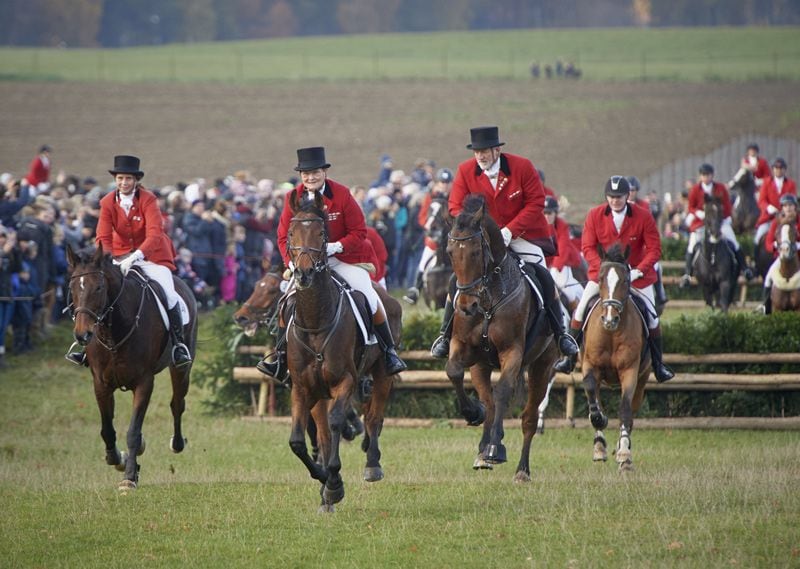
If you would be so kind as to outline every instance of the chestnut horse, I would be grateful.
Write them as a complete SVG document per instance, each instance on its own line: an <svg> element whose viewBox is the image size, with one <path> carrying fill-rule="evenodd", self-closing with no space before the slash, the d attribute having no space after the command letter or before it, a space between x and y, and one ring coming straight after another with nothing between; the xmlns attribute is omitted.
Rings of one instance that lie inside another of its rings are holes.
<svg viewBox="0 0 800 569"><path fill-rule="evenodd" d="M593 461L607 461L606 442L603 432L609 422L600 402L600 383L620 387L621 394L619 410L620 422L620 433L616 451L616 460L621 471L632 470L631 437L634 414L638 412L644 396L644 389L651 371L650 355L644 351L647 344L645 323L631 296L631 282L628 262L629 246L623 253L617 243L606 252L599 244L598 249L602 260L598 276L600 299L590 313L585 325L583 358L582 363L583 382L589 407L589 417L595 430Z"/></svg>
<svg viewBox="0 0 800 569"><path fill-rule="evenodd" d="M776 233L780 263L776 268L772 270L772 288L771 292L772 308L773 312L784 311L800 311L800 262L797 249L797 220L796 215L784 216L781 212Z"/></svg>
<svg viewBox="0 0 800 569"><path fill-rule="evenodd" d="M74 251L68 247L67 253L71 274L69 283L70 307L74 321L74 336L77 342L86 348L86 355L93 378L94 390L101 417L101 435L106 447L106 463L125 472L119 489L133 489L137 487L140 467L136 458L146 450L141 428L153 390L155 375L169 366L172 385L172 399L170 403L174 429L169 448L176 453L183 451L186 443L182 433L181 421L190 379L191 364L176 368L171 362L172 342L155 298L155 293L146 279L133 268L125 277L99 245L96 251ZM133 392L133 412L127 434L127 453L119 453L114 426L114 392L118 389ZM193 358L195 353L197 329L196 306L192 292L182 280L174 278L175 290L184 300L189 310L190 320L184 328L184 338Z"/></svg>
<svg viewBox="0 0 800 569"><path fill-rule="evenodd" d="M291 395L292 423L290 447L307 468L312 478L321 482L321 511L332 512L335 504L344 498L339 447L353 393L360 375L371 374L373 381L370 402L365 411L365 435L362 447L368 456L363 478L370 483L383 478L378 440L383 424L385 407L395 376L386 375L384 353L379 345L363 345L355 315L341 285L335 280L327 261L326 246L328 241L327 220L321 195L316 191L314 200L299 201L294 193L287 206L293 215L289 223L287 245L290 258L294 266L295 294L295 313L287 328L287 356L292 385ZM310 418L316 423L319 449L319 463L309 455L304 437ZM390 317L394 310L386 310L393 336L399 339L400 319Z"/></svg>
<svg viewBox="0 0 800 569"><path fill-rule="evenodd" d="M455 316L446 373L455 388L461 413L470 426L485 424L473 468L491 469L493 465L506 462L506 450L502 442L504 436L503 421L513 393L520 386L527 370L528 397L521 419L523 443L514 482L530 482L529 458L532 439L536 431L540 405L544 399L559 353L545 317L516 260L508 253L498 226L488 214L482 196L469 196L449 233L448 249L456 278ZM465 368L470 368L471 379L480 401L468 398L464 386ZM499 364L500 380L494 388L491 383L491 372Z"/></svg>

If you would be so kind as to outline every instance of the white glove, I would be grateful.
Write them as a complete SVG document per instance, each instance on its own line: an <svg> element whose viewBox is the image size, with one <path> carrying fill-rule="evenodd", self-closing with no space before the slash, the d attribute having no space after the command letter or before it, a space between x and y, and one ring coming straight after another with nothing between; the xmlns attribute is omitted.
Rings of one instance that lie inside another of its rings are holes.
<svg viewBox="0 0 800 569"><path fill-rule="evenodd" d="M339 242L335 242L326 244L326 252L327 256L331 256L335 254L343 252L343 245Z"/></svg>
<svg viewBox="0 0 800 569"><path fill-rule="evenodd" d="M504 241L505 246L508 247L512 239L512 235L511 230L510 230L506 227L505 227L500 230Z"/></svg>
<svg viewBox="0 0 800 569"><path fill-rule="evenodd" d="M690 227L695 219L694 215L690 213L686 216L685 221L685 226Z"/></svg>
<svg viewBox="0 0 800 569"><path fill-rule="evenodd" d="M136 250L123 260L119 262L115 261L115 265L117 263L124 277L128 272L133 264L137 261L144 259L144 255L140 250Z"/></svg>
<svg viewBox="0 0 800 569"><path fill-rule="evenodd" d="M635 268L631 269L630 274L631 282L633 282L643 277L643 272L638 269Z"/></svg>
<svg viewBox="0 0 800 569"><path fill-rule="evenodd" d="M705 211L703 210L698 210L695 214L696 217L701 220L704 220L705 216Z"/></svg>
<svg viewBox="0 0 800 569"><path fill-rule="evenodd" d="M774 215L780 210L771 204L768 204L767 208L767 212L771 215Z"/></svg>

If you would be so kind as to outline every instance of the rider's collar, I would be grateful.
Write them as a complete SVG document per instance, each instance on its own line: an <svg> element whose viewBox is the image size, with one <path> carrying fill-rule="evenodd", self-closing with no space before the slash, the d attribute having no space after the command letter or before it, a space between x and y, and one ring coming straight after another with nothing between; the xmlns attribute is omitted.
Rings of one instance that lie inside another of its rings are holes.
<svg viewBox="0 0 800 569"><path fill-rule="evenodd" d="M624 214L629 217L632 216L633 212L632 208L630 203L626 203L625 210ZM603 214L606 216L611 215L613 211L610 206L610 205L607 204Z"/></svg>
<svg viewBox="0 0 800 569"><path fill-rule="evenodd" d="M333 199L333 195L332 190L329 184L327 179L326 179L322 188L322 195L329 199ZM302 193L313 193L306 189L305 186L302 186Z"/></svg>
<svg viewBox="0 0 800 569"><path fill-rule="evenodd" d="M503 172L506 177L510 177L511 173L510 167L507 160L505 155L501 153L499 160L500 163L499 170ZM475 164L475 176L477 177L481 176L484 172L479 165L476 159Z"/></svg>

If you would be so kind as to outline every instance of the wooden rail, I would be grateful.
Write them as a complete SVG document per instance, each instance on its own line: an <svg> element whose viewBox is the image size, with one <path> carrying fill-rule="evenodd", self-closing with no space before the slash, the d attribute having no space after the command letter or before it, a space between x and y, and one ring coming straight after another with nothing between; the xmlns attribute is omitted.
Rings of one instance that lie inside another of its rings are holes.
<svg viewBox="0 0 800 569"><path fill-rule="evenodd" d="M751 391L785 391L800 390L800 373L772 374L682 373L678 372L670 382L658 384L652 374L645 389L660 391L677 391L681 390L706 391L744 390ZM756 353L752 354L736 353L691 355L666 353L664 357L665 363L682 365L705 364L787 363L800 365L800 353ZM254 404L258 416L275 415L275 390L273 381L253 367L233 367L233 378L236 382L260 386L258 399ZM394 389L447 389L451 385L443 369L409 370L400 374L400 380L395 383ZM582 388L582 375L577 371L571 374L556 373L553 388L566 389L566 418L572 420L574 415L575 388ZM430 362L435 361L426 350L400 352L401 357L408 362ZM240 353L261 355L265 351L263 346L243 346L238 349ZM492 375L493 382L499 381L499 373L495 371Z"/></svg>

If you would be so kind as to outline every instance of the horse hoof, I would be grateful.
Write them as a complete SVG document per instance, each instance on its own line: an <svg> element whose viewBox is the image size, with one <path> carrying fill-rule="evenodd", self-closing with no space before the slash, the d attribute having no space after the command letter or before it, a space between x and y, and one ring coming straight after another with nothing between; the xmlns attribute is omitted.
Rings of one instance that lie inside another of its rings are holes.
<svg viewBox="0 0 800 569"><path fill-rule="evenodd" d="M541 436L543 435L545 430L544 427L544 423L541 423L537 425L537 428L535 434L539 436Z"/></svg>
<svg viewBox="0 0 800 569"><path fill-rule="evenodd" d="M321 504L318 510L318 513L322 514L331 513L335 513L335 508L334 504Z"/></svg>
<svg viewBox="0 0 800 569"><path fill-rule="evenodd" d="M523 484L531 482L531 477L529 473L522 471L517 471L512 481L517 484Z"/></svg>
<svg viewBox="0 0 800 569"><path fill-rule="evenodd" d="M476 470L484 469L487 470L493 470L493 465L485 460L482 456L477 456L473 464L473 469Z"/></svg>
<svg viewBox="0 0 800 569"><path fill-rule="evenodd" d="M506 447L502 444L498 445L489 445L486 450L486 459L489 463L494 464L500 464L507 461Z"/></svg>
<svg viewBox="0 0 800 569"><path fill-rule="evenodd" d="M173 435L170 439L170 450L174 453L179 453L183 451L188 442L187 438L177 439L177 441L181 443L180 445L176 445L176 439Z"/></svg>
<svg viewBox="0 0 800 569"><path fill-rule="evenodd" d="M113 465L117 471L123 472L125 471L125 467L128 457L128 453L124 451L123 451L120 456L120 462L117 464Z"/></svg>
<svg viewBox="0 0 800 569"><path fill-rule="evenodd" d="M112 466L117 466L124 462L121 454L119 450L115 448L113 451L107 451L106 456L106 464Z"/></svg>
<svg viewBox="0 0 800 569"><path fill-rule="evenodd" d="M632 454L630 450L624 449L618 449L615 454L615 459L617 463L621 465L627 462L628 463L632 463Z"/></svg>
<svg viewBox="0 0 800 569"><path fill-rule="evenodd" d="M141 440L141 444L139 449L137 452L137 456L139 456L143 455L146 449L146 442L144 437L142 436Z"/></svg>
<svg viewBox="0 0 800 569"><path fill-rule="evenodd" d="M136 481L124 479L119 485L118 488L119 491L123 491L134 490L138 487Z"/></svg>
<svg viewBox="0 0 800 569"><path fill-rule="evenodd" d="M619 469L618 469L620 473L628 472L632 472L634 471L634 467L632 463L632 460L629 459L625 461L620 463L619 464Z"/></svg>
<svg viewBox="0 0 800 569"><path fill-rule="evenodd" d="M364 471L364 475L363 477L366 482L376 482L381 480L385 477L381 467L377 467L366 467Z"/></svg>
<svg viewBox="0 0 800 569"><path fill-rule="evenodd" d="M607 462L607 453L606 446L599 442L594 443L593 456L593 462Z"/></svg>
<svg viewBox="0 0 800 569"><path fill-rule="evenodd" d="M479 426L483 424L485 420L485 407L483 403L479 401L473 401L473 406L462 414L469 426Z"/></svg>
<svg viewBox="0 0 800 569"><path fill-rule="evenodd" d="M325 485L323 489L322 496L323 504L333 505L342 501L345 495L344 486L341 482L338 487L331 488Z"/></svg>

